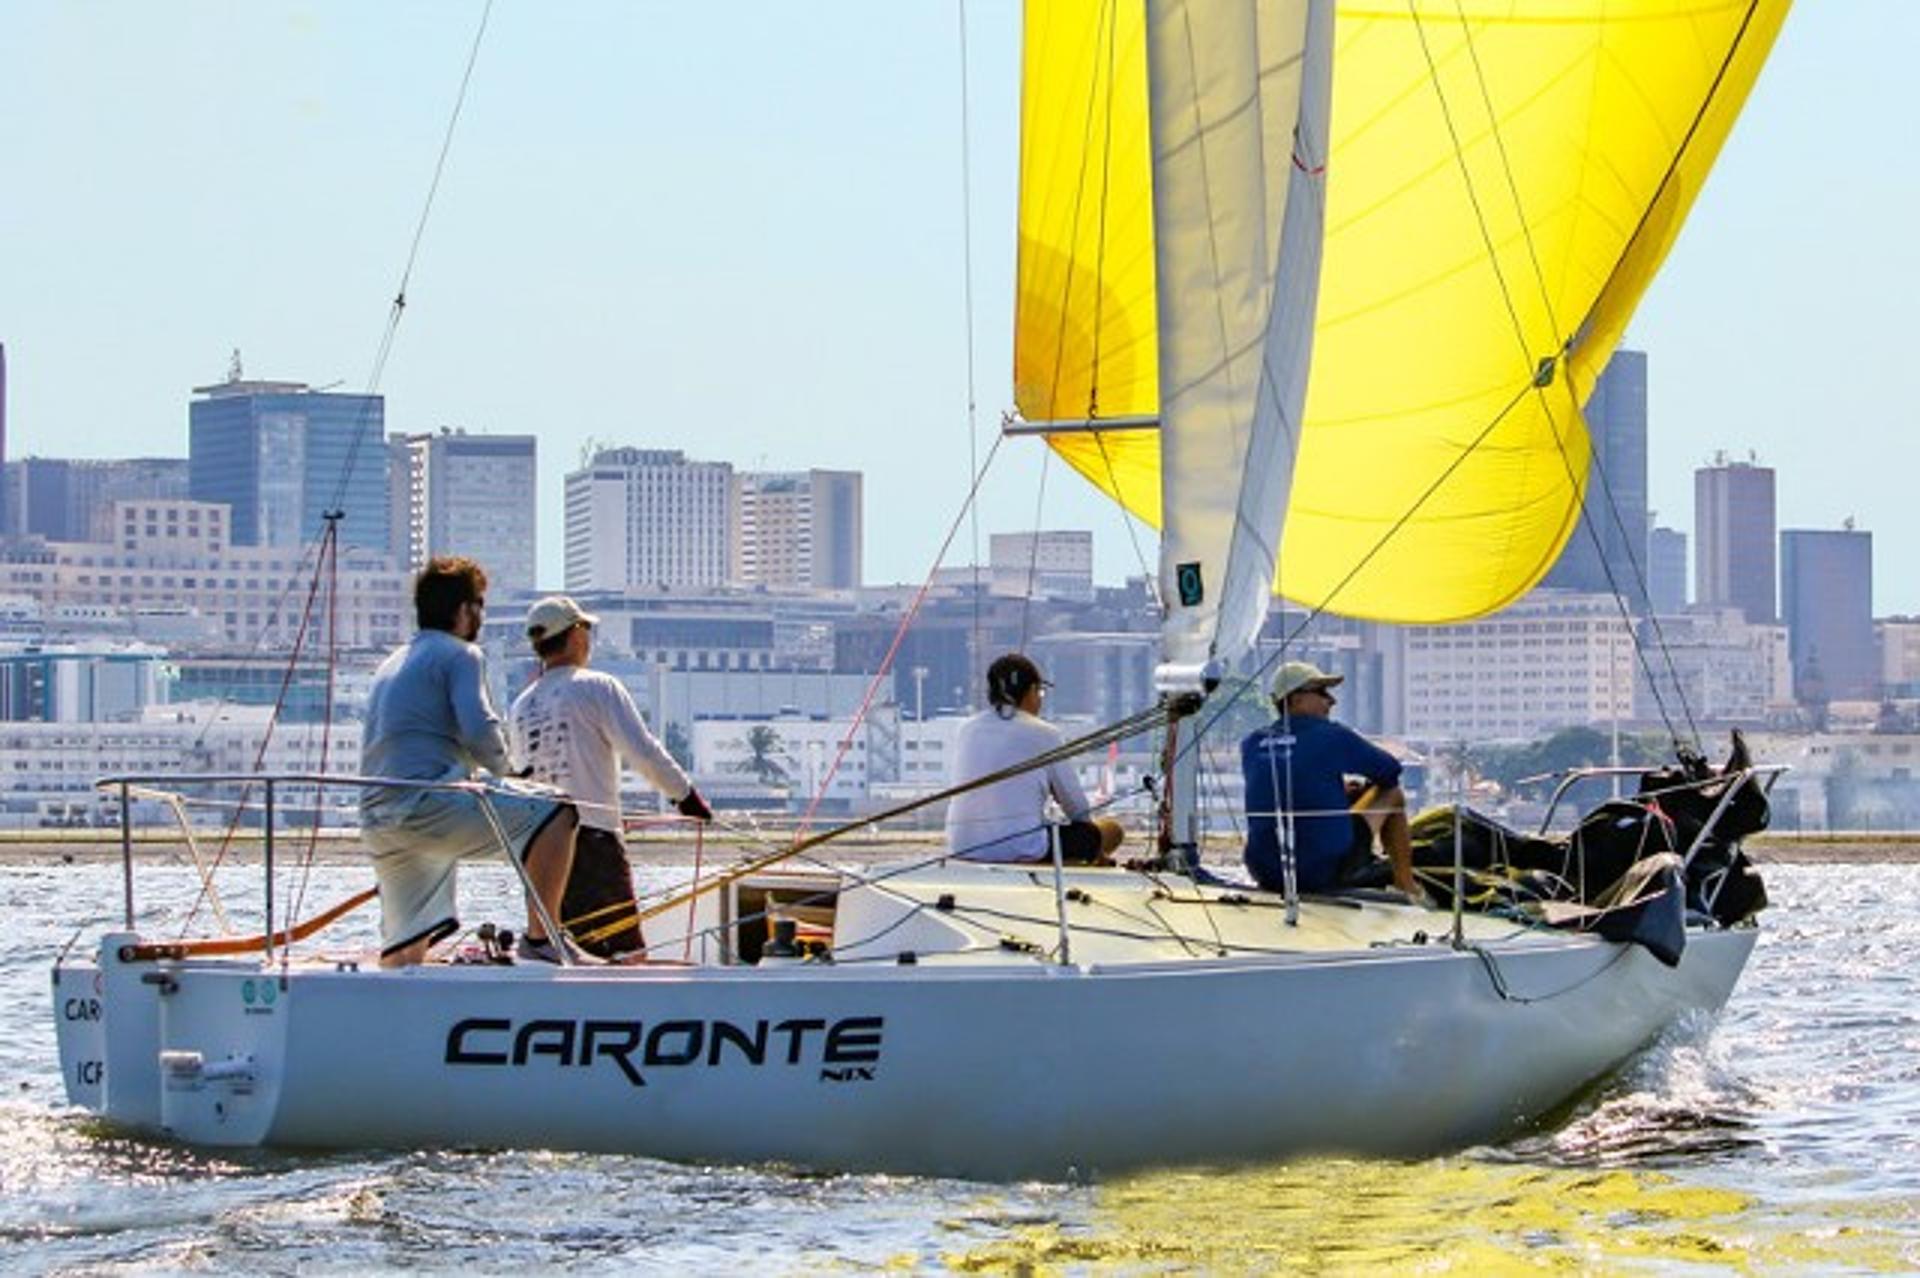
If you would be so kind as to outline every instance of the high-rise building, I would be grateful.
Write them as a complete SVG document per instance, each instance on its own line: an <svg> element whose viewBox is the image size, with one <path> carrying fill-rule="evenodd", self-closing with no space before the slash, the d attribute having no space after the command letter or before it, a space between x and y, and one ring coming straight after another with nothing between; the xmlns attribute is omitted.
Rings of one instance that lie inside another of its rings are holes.
<svg viewBox="0 0 1920 1278"><path fill-rule="evenodd" d="M113 540L112 509L115 501L186 500L189 489L189 463L183 458L82 459L26 457L5 465L8 510L15 521L8 530L66 542L107 542Z"/></svg>
<svg viewBox="0 0 1920 1278"><path fill-rule="evenodd" d="M862 477L859 472L815 470L801 472L741 473L736 478L732 577L741 584L804 589L857 589L862 583Z"/></svg>
<svg viewBox="0 0 1920 1278"><path fill-rule="evenodd" d="M1840 700L1876 699L1880 694L1880 664L1872 611L1872 534L1848 527L1838 530L1786 530L1781 533L1781 584L1796 699L1808 704Z"/></svg>
<svg viewBox="0 0 1920 1278"><path fill-rule="evenodd" d="M1653 612L1662 616L1676 615L1684 610L1688 603L1688 539L1685 533L1675 529L1656 526L1650 530L1647 555L1647 572L1650 601Z"/></svg>
<svg viewBox="0 0 1920 1278"><path fill-rule="evenodd" d="M1695 471L1695 603L1710 607L1739 606L1750 623L1777 621L1775 586L1775 471L1750 461L1729 461L1724 453L1717 455L1713 464Z"/></svg>
<svg viewBox="0 0 1920 1278"><path fill-rule="evenodd" d="M1552 588L1619 594L1637 616L1646 613L1648 466L1647 356L1644 352L1622 349L1615 351L1588 400L1584 414L1592 446L1581 522L1572 532L1560 558L1541 584Z"/></svg>
<svg viewBox="0 0 1920 1278"><path fill-rule="evenodd" d="M388 442L392 551L398 565L412 572L436 555L457 554L477 560L489 574L490 586L505 593L528 592L534 589L537 558L537 440L531 435L470 434L463 430L442 429L439 433L391 436Z"/></svg>
<svg viewBox="0 0 1920 1278"><path fill-rule="evenodd" d="M325 513L337 509L344 513L339 532L341 544L385 552L389 549L389 499L382 396L316 391L301 383L240 380L238 367L225 383L195 388L189 412L190 493L194 500L227 504L231 508L233 539L240 546L300 547L319 533Z"/></svg>
<svg viewBox="0 0 1920 1278"><path fill-rule="evenodd" d="M734 477L730 463L689 461L681 451L625 447L599 450L586 467L565 476L565 587L570 591L665 587L712 587L726 583L731 555Z"/></svg>

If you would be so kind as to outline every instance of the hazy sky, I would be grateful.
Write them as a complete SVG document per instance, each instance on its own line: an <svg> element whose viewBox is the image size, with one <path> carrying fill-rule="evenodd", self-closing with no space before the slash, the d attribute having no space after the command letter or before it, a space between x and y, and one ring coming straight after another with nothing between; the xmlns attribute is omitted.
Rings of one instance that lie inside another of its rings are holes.
<svg viewBox="0 0 1920 1278"><path fill-rule="evenodd" d="M868 579L919 579L964 498L969 455L962 226L958 9L953 0L652 4L498 0L384 379L389 428L537 432L542 442L542 576L559 580L560 478L591 440L673 448L751 468L849 467L866 471ZM8 347L10 455L185 454L188 388L222 378L236 346L250 375L365 388L481 6L476 0L9 2L0 8L0 339ZM1920 449L1907 301L1920 285L1920 76L1920 4L1910 0L1802 0L1629 340L1650 352L1653 503L1665 521L1691 531L1691 468L1723 447L1777 466L1783 527L1833 527L1849 515L1875 534L1878 612L1920 612ZM977 437L983 456L1009 394L1018 7L1009 0L969 2ZM1103 578L1138 570L1120 517L1057 464L1048 476L1044 525L1093 527ZM985 492L981 532L1033 527L1043 449L1030 439L1005 446Z"/></svg>

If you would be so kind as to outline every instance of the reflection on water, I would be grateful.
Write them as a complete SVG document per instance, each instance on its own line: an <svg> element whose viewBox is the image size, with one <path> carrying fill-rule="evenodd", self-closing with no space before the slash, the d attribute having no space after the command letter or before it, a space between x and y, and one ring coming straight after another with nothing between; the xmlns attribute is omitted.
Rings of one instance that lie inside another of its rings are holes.
<svg viewBox="0 0 1920 1278"><path fill-rule="evenodd" d="M1911 956L1920 933L1920 867L1788 867L1771 875L1777 907L1733 1002L1709 1038L1696 1026L1651 1049L1554 1124L1502 1146L1414 1164L1326 1159L1258 1169L1165 1172L1088 1185L987 1186L911 1178L800 1175L770 1168L688 1168L636 1158L534 1153L210 1154L113 1134L63 1109L45 1000L47 957L116 889L115 870L81 865L53 870L0 869L13 924L0 939L0 1251L9 1270L284 1272L547 1267L652 1272L871 1270L998 1272L1503 1272L1547 1270L1677 1273L1708 1270L1897 1272L1920 1268L1920 1005ZM470 884L470 916L513 917L512 883L480 874ZM360 885L365 872L336 867L316 873L315 891L328 900ZM189 876L177 873L160 904L190 901ZM1141 1079L1141 1105L1151 1105L1153 1080Z"/></svg>

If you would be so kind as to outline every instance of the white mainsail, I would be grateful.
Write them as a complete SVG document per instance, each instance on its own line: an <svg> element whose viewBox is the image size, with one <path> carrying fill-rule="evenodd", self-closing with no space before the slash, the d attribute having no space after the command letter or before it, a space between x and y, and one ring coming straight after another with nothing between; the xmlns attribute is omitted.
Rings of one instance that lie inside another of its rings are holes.
<svg viewBox="0 0 1920 1278"><path fill-rule="evenodd" d="M1334 16L1332 0L1149 0L1147 43L1160 355L1163 538L1161 547L1162 655L1169 669L1195 671L1211 662L1230 663L1248 648L1266 616L1300 434L1320 276Z"/></svg>

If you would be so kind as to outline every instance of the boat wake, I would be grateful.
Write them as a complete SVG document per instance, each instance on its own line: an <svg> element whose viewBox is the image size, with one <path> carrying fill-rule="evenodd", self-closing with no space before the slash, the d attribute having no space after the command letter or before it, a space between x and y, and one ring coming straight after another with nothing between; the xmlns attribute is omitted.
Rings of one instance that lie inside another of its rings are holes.
<svg viewBox="0 0 1920 1278"><path fill-rule="evenodd" d="M1477 1151L1490 1160L1580 1168L1694 1166L1766 1145L1758 1122L1765 1100L1710 1035L1713 1017L1697 1014L1681 1020L1623 1068L1578 1100L1545 1128L1495 1149Z"/></svg>

